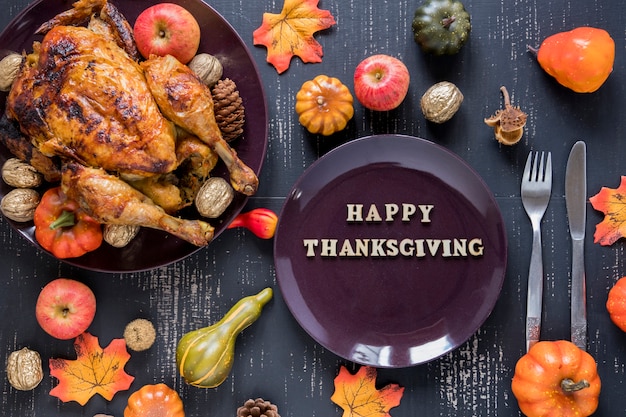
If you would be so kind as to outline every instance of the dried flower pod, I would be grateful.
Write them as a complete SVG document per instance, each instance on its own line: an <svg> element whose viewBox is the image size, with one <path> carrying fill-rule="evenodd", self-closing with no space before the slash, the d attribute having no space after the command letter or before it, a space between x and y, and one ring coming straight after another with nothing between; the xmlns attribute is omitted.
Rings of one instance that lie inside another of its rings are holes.
<svg viewBox="0 0 626 417"><path fill-rule="evenodd" d="M527 114L518 107L511 106L509 94L506 88L503 85L500 89L504 99L505 108L499 110L489 118L485 118L484 121L487 125L494 128L494 133L497 140L501 143L507 145L514 145L522 138L527 118Z"/></svg>
<svg viewBox="0 0 626 417"><path fill-rule="evenodd" d="M248 399L242 406L237 409L237 417L280 417L277 406L268 401L261 398L255 399Z"/></svg>
<svg viewBox="0 0 626 417"><path fill-rule="evenodd" d="M223 67L220 61L214 56L207 53L199 53L189 62L188 66L207 86L211 87L220 80L223 74Z"/></svg>
<svg viewBox="0 0 626 417"><path fill-rule="evenodd" d="M425 92L420 101L421 109L426 119L432 122L440 124L450 120L458 110L463 102L464 96L455 84L445 81L433 85Z"/></svg>
<svg viewBox="0 0 626 417"><path fill-rule="evenodd" d="M103 238L106 242L112 246L117 248L121 248L125 246L132 241L139 231L141 226L134 225L106 224L103 229Z"/></svg>
<svg viewBox="0 0 626 417"><path fill-rule="evenodd" d="M156 339L156 331L151 321L144 319L135 319L128 324L125 328L123 336L128 348L135 351L143 351L149 349L154 343Z"/></svg>
<svg viewBox="0 0 626 417"><path fill-rule="evenodd" d="M17 158L10 158L2 165L2 178L7 185L18 188L34 188L40 186L43 181L43 176L31 165Z"/></svg>
<svg viewBox="0 0 626 417"><path fill-rule="evenodd" d="M9 91L20 69L23 59L21 55L13 52L5 56L0 62L0 91Z"/></svg>
<svg viewBox="0 0 626 417"><path fill-rule="evenodd" d="M40 196L38 192L32 189L26 188L17 188L12 190L4 196L0 202L0 212L8 218L14 221L21 222L25 222L33 220L35 210L40 201Z"/></svg>
<svg viewBox="0 0 626 417"><path fill-rule="evenodd" d="M16 389L25 391L34 389L40 383L43 378L43 372L41 358L38 352L25 347L20 350L12 352L8 357L7 362L6 372L9 383Z"/></svg>
<svg viewBox="0 0 626 417"><path fill-rule="evenodd" d="M210 177L203 184L195 198L195 205L198 211L203 217L212 218L217 218L226 210L233 200L235 195L233 188L226 180L220 177Z"/></svg>

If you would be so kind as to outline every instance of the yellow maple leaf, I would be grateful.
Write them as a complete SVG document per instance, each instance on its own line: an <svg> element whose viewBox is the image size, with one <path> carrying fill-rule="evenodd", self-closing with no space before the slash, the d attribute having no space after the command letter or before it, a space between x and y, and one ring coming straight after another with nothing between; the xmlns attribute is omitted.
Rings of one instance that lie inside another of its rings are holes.
<svg viewBox="0 0 626 417"><path fill-rule="evenodd" d="M342 365L339 373L334 382L335 386L335 391L331 397L332 401L344 410L343 417L390 417L389 410L394 407L398 406L403 395L404 388L396 384L389 384L377 391L375 384L377 375L376 367L362 366L354 376Z"/></svg>
<svg viewBox="0 0 626 417"><path fill-rule="evenodd" d="M317 32L330 27L336 23L334 18L328 10L322 10L317 7L319 0L285 0L281 14L264 13L262 25L253 32L253 41L255 45L263 45L267 47L267 62L273 65L279 74L287 70L293 56L298 56L306 63L314 63L321 62L323 54L323 48L312 36Z"/></svg>
<svg viewBox="0 0 626 417"><path fill-rule="evenodd" d="M130 357L124 339L114 339L105 349L101 348L96 337L84 332L75 339L74 346L77 356L77 360L58 359L54 358L49 360L50 374L58 379L59 383L50 391L50 395L58 397L62 402L75 401L84 406L94 394L99 394L107 400L111 400L116 392L128 389L135 378L124 372L124 366Z"/></svg>

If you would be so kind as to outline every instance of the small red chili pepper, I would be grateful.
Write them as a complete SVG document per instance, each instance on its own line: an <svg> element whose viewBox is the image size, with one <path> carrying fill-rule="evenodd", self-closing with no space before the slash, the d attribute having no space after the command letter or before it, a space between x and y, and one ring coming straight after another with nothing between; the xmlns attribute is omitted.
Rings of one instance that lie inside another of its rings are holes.
<svg viewBox="0 0 626 417"><path fill-rule="evenodd" d="M61 259L78 257L96 249L101 245L103 238L101 225L79 208L78 202L69 199L62 191L60 186L46 190L34 213L35 235L36 239L43 248L50 252L56 257Z"/></svg>
<svg viewBox="0 0 626 417"><path fill-rule="evenodd" d="M276 213L271 210L264 208L257 208L248 212L239 214L229 225L228 229L239 227L243 227L249 230L258 237L262 239L270 239L274 236L278 220Z"/></svg>

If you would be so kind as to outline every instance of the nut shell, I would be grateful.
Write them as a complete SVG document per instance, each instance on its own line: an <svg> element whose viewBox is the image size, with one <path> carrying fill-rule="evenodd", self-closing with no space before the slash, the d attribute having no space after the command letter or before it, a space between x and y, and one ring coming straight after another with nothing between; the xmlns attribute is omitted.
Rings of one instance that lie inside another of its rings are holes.
<svg viewBox="0 0 626 417"><path fill-rule="evenodd" d="M460 107L464 97L456 85L450 82L444 81L435 84L428 89L421 98L420 105L425 118L432 122L441 124L451 119Z"/></svg>
<svg viewBox="0 0 626 417"><path fill-rule="evenodd" d="M235 193L231 185L224 179L220 177L211 177L205 181L195 198L195 205L198 211L203 217L212 218L218 218L228 207L234 198Z"/></svg>
<svg viewBox="0 0 626 417"><path fill-rule="evenodd" d="M3 58L0 62L0 90L5 92L10 90L14 80L17 76L21 66L23 58L20 54L14 53L10 53Z"/></svg>
<svg viewBox="0 0 626 417"><path fill-rule="evenodd" d="M40 383L43 378L43 372L41 358L38 352L25 347L21 349L13 352L8 357L6 371L9 383L16 389L25 391L34 389Z"/></svg>
<svg viewBox="0 0 626 417"><path fill-rule="evenodd" d="M33 220L35 210L40 201L40 196L38 192L32 189L26 188L17 188L12 190L4 196L0 202L0 210L5 217L17 222L25 222Z"/></svg>
<svg viewBox="0 0 626 417"><path fill-rule="evenodd" d="M2 178L7 185L18 188L34 188L40 186L43 181L43 176L31 165L16 158L11 158L6 161L2 167Z"/></svg>
<svg viewBox="0 0 626 417"><path fill-rule="evenodd" d="M215 56L205 53L199 53L190 62L188 66L207 86L211 87L220 80L223 74L223 67L220 61Z"/></svg>
<svg viewBox="0 0 626 417"><path fill-rule="evenodd" d="M141 226L135 225L106 224L103 229L103 238L106 242L112 246L117 248L121 248L125 246L132 241L139 231Z"/></svg>

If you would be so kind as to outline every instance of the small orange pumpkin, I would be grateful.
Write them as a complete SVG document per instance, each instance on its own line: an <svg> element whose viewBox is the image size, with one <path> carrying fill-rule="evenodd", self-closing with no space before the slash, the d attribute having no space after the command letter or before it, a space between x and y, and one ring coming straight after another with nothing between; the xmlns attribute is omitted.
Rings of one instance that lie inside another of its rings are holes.
<svg viewBox="0 0 626 417"><path fill-rule="evenodd" d="M621 329L621 330L626 332L626 277L621 277L615 284L608 293L608 298L606 304L606 308L613 323Z"/></svg>
<svg viewBox="0 0 626 417"><path fill-rule="evenodd" d="M183 402L177 392L163 383L152 385L145 385L129 396L128 403L124 411L124 417L185 417L183 406Z"/></svg>
<svg viewBox="0 0 626 417"><path fill-rule="evenodd" d="M528 417L587 417L594 413L598 405L601 383L597 370L596 362L590 354L579 348L571 342L564 340L555 341L541 341L537 343L517 362L512 383L512 389L521 410Z"/></svg>
<svg viewBox="0 0 626 417"><path fill-rule="evenodd" d="M299 117L299 121L310 133L328 136L344 129L352 118L354 114L353 97L348 88L339 79L323 75L319 75L313 79L305 82L297 94L295 109Z"/></svg>

